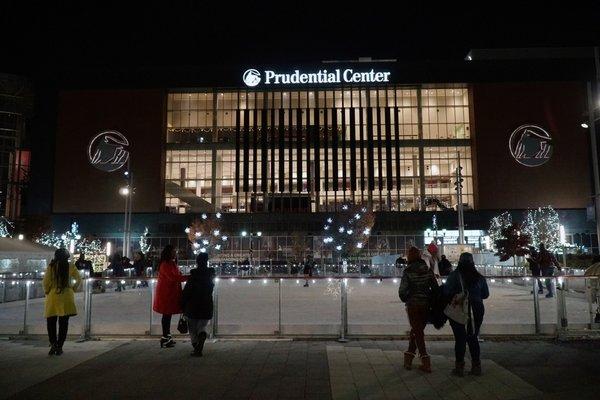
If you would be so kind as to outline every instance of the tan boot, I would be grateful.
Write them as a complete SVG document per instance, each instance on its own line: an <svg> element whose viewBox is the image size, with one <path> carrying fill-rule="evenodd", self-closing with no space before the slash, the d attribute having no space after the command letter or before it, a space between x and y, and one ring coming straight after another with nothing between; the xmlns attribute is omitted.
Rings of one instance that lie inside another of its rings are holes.
<svg viewBox="0 0 600 400"><path fill-rule="evenodd" d="M431 373L432 372L431 367L431 360L429 355L422 355L420 356L421 360L421 364L419 367L420 370L427 373Z"/></svg>
<svg viewBox="0 0 600 400"><path fill-rule="evenodd" d="M415 353L413 353L406 351L408 352L404 352L404 368L407 370L411 370L412 368L412 363L415 356Z"/></svg>

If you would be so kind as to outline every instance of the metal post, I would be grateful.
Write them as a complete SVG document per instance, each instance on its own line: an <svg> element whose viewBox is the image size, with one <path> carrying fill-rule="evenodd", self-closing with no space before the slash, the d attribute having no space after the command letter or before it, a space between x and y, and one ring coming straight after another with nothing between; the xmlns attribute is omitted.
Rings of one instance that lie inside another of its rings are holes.
<svg viewBox="0 0 600 400"><path fill-rule="evenodd" d="M588 302L589 322L588 329L592 329L594 321L593 303L592 290L592 283L593 281L587 278L584 278L584 285L586 289L586 296L588 300Z"/></svg>
<svg viewBox="0 0 600 400"><path fill-rule="evenodd" d="M218 333L218 295L219 281L216 277L215 281L213 293L213 308L212 331L212 338L216 338L216 337Z"/></svg>
<svg viewBox="0 0 600 400"><path fill-rule="evenodd" d="M340 289L341 307L341 317L340 336L337 342L346 342L348 341L346 337L348 329L347 310L347 292L346 288L347 282L347 278L341 278L340 283L341 291Z"/></svg>
<svg viewBox="0 0 600 400"><path fill-rule="evenodd" d="M278 330L276 334L279 336L283 335L282 334L282 286L281 288L282 278L278 279Z"/></svg>
<svg viewBox="0 0 600 400"><path fill-rule="evenodd" d="M26 280L25 306L24 311L23 329L22 332L23 336L28 334L28 319L29 307L30 287L30 282Z"/></svg>
<svg viewBox="0 0 600 400"><path fill-rule="evenodd" d="M565 292L562 286L558 283L557 278L550 278L553 280L550 282L556 282L555 286L555 290L557 299L558 327L559 330L562 331L566 330L568 326L567 312L566 305Z"/></svg>
<svg viewBox="0 0 600 400"><path fill-rule="evenodd" d="M533 281L533 290L534 312L535 333L540 335L541 331L540 314L539 301L538 284L539 286L538 280L534 278Z"/></svg>
<svg viewBox="0 0 600 400"><path fill-rule="evenodd" d="M148 335L152 335L152 329L154 316L153 315L153 306L155 294L154 292L155 286L154 279L150 279L149 282L150 295L149 314L149 324Z"/></svg>
<svg viewBox="0 0 600 400"><path fill-rule="evenodd" d="M86 315L87 335L87 339L91 338L91 326L92 314L93 284L93 280L88 278L86 281L87 281L88 300L87 301L88 311Z"/></svg>
<svg viewBox="0 0 600 400"><path fill-rule="evenodd" d="M130 193L129 180L127 180L127 186L126 186L128 191L127 194L124 194L125 202L124 214L123 237L123 256L127 258L127 251L128 235L127 231L128 225L128 219L129 201ZM128 159L127 166L127 170L129 170L129 161Z"/></svg>
<svg viewBox="0 0 600 400"><path fill-rule="evenodd" d="M83 325L82 340L90 340L91 324L91 302L90 279L84 279L84 287L83 285L84 293L84 318Z"/></svg>
<svg viewBox="0 0 600 400"><path fill-rule="evenodd" d="M600 240L600 177L598 164L597 145L595 122L594 103L592 91L592 83L587 81L588 122L590 134L591 142L592 164L594 187L594 200L595 212L596 228L598 240Z"/></svg>

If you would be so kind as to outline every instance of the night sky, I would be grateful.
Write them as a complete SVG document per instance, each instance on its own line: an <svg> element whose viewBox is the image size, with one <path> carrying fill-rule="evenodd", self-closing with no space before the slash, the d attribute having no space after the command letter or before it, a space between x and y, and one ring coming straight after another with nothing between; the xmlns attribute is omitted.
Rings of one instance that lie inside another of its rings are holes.
<svg viewBox="0 0 600 400"><path fill-rule="evenodd" d="M16 1L4 6L0 13L3 44L0 70L45 79L59 73L61 77L77 75L91 69L119 69L125 71L140 67L201 66L229 63L316 62L325 59L347 59L367 56L405 60L462 60L470 48L549 46L587 46L600 43L600 13L597 7L569 7L553 5L548 2L538 7L518 5L512 7L509 2L483 2L478 6L457 6L458 2L446 2L443 6L428 2L413 6L406 2L383 3L371 2L337 2L326 6L326 2L246 2L243 7L229 1L222 7L213 7L202 1L178 2L177 6L154 5L147 1L136 7L102 3L103 7L91 7L82 2L67 6L32 6Z"/></svg>
<svg viewBox="0 0 600 400"><path fill-rule="evenodd" d="M573 2L556 5L546 2L541 6L511 5L507 2L481 2L476 6L457 5L456 1L438 5L431 2L357 2L245 2L242 7L234 2L218 2L224 6L215 7L202 1L178 2L176 6L144 2L135 7L125 5L125 1L93 7L83 2L73 2L69 5L45 4L22 1L4 1L0 7L0 29L2 40L0 52L0 71L29 77L34 84L35 96L34 114L23 145L32 149L32 170L26 207L31 214L50 213L53 173L54 142L57 110L56 98L59 90L75 88L173 87L198 84L192 79L202 70L209 70L217 82L220 69L266 64L317 64L322 60L344 60L367 56L377 59L394 58L407 67L407 77L415 82L433 81L437 78L461 81L478 79L477 71L468 68L464 58L470 48L574 46L600 45L600 11L597 7L574 7ZM513 79L515 73L527 75L524 79L543 79L542 70L552 70L554 63L515 63L509 75L485 65L478 67L480 78L491 80ZM587 61L583 72L570 62L556 68L548 79L589 79L592 64Z"/></svg>

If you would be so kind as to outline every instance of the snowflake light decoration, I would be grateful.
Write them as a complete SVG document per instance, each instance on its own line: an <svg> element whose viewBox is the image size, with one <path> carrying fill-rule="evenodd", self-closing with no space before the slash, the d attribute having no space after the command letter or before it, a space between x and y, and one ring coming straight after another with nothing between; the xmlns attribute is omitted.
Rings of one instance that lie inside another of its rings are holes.
<svg viewBox="0 0 600 400"><path fill-rule="evenodd" d="M222 213L216 213L213 218L207 214L202 214L200 219L193 221L191 225L185 229L185 232L191 245L193 254L196 255L200 253L207 253L211 254L219 251L223 249L228 240L228 236L222 233L222 230L220 226L220 221L222 217Z"/></svg>

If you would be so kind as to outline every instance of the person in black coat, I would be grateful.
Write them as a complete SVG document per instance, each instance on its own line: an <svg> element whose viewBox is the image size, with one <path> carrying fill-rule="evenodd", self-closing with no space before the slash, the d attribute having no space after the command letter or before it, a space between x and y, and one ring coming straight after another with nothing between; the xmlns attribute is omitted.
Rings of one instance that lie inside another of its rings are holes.
<svg viewBox="0 0 600 400"><path fill-rule="evenodd" d="M537 277L542 275L542 273L539 262L539 254L533 246L529 246L530 253L526 260L529 264L529 267L531 271L531 274L537 282L538 292L539 294L543 294L543 286L541 280L536 278ZM536 286L534 283L534 288ZM533 291L530 292L533 293Z"/></svg>
<svg viewBox="0 0 600 400"><path fill-rule="evenodd" d="M189 333L194 350L191 356L201 357L204 345L207 335L205 329L209 322L213 316L213 304L214 270L207 267L208 261L208 255L205 253L200 253L197 258L197 268L190 270L190 276L184 288L182 296L182 307L184 316L187 318Z"/></svg>
<svg viewBox="0 0 600 400"><path fill-rule="evenodd" d="M445 255L442 255L441 258L440 262L438 263L438 267L440 274L440 276L448 276L452 271L452 265Z"/></svg>

